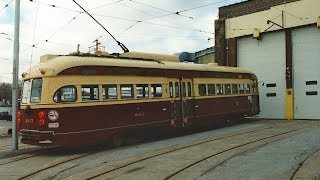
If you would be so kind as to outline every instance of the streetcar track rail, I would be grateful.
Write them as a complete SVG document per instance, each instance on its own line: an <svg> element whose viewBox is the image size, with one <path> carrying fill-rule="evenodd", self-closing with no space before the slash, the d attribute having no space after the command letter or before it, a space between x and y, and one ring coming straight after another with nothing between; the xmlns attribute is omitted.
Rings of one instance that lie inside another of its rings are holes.
<svg viewBox="0 0 320 180"><path fill-rule="evenodd" d="M309 127L310 126L304 126L306 127L299 128L274 135L262 138L252 141L236 146L223 151L218 152L206 157L196 161L178 170L171 174L166 176L164 179L170 179L174 177L174 176L191 167L213 157L238 148L241 147L264 140L274 137L278 136L292 132ZM102 176L104 175L111 172L128 166L131 165L159 156L171 153L172 152L176 151L178 150L173 150L173 151L161 154L138 160L136 162L132 162L127 164L122 167L115 168L114 170L109 170L105 172L101 173L87 179L96 179L104 177Z"/></svg>
<svg viewBox="0 0 320 180"><path fill-rule="evenodd" d="M76 160L88 156L98 153L99 152L88 152L90 153L86 153L81 155L77 155L74 157L66 159L60 160L56 162L55 162L52 164L46 165L38 169L36 169L31 172L29 172L21 177L17 178L20 180L30 178L32 176L45 170L47 170L54 167L61 165L61 164Z"/></svg>
<svg viewBox="0 0 320 180"><path fill-rule="evenodd" d="M174 173L171 174L164 179L170 179L188 169L199 164L200 163L205 161L216 156L233 151L245 146L260 142L262 142L262 144L247 149L238 153L235 153L231 156L225 159L208 170L200 175L201 176L202 176L208 172L211 171L216 168L233 158L240 155L253 150L254 149L260 148L269 144L275 142L288 138L288 136L282 136L284 135L288 135L288 134L296 132L300 130L303 130L310 127L311 126L305 126L307 127L300 128L274 135L245 143L231 148L224 151L219 152L209 156L190 164L189 165L182 168ZM278 137L278 139L270 141L264 142L261 141L272 139Z"/></svg>
<svg viewBox="0 0 320 180"><path fill-rule="evenodd" d="M88 156L92 154L95 154L95 151L94 153L90 153L86 155L81 156L66 160L63 160L55 163L51 165L44 166L44 167L40 169L34 170L30 173L24 175L19 179L23 179L31 177L41 172L49 169L63 164L74 160L80 159L86 156ZM41 154L42 153L38 153L38 154L31 155L27 155L22 157L14 158L12 160L12 158L1 163L1 161L0 160L0 165L3 165L13 163L18 161L23 160L37 156ZM242 133L239 133L242 134L259 131L259 130L268 129L280 126L286 125L287 123L286 124L282 124L272 125L273 126L268 125L267 127L260 128ZM207 139L199 143L192 144L189 146L195 146L199 144L205 143L209 141L212 141L212 138L207 138L210 140L207 140ZM234 133L234 135L230 135L221 137L216 139L217 140L223 138L225 138L239 135L240 134L238 133ZM188 148L186 147L181 147L184 148ZM179 150L179 147L178 149L175 150ZM289 122L288 124L290 124ZM161 155L160 153L159 155Z"/></svg>
<svg viewBox="0 0 320 180"><path fill-rule="evenodd" d="M298 164L297 168L295 169L291 177L290 176L290 180L293 180L300 169L307 160L309 160L309 158L313 156L315 154L319 152L320 152L320 149L318 149L314 151L310 154L308 154L306 158Z"/></svg>
<svg viewBox="0 0 320 180"><path fill-rule="evenodd" d="M8 159L6 159L2 162L0 162L0 166L3 165L8 164L19 161L31 158L39 155L35 154L25 154L27 155L22 155L16 156L12 158Z"/></svg>
<svg viewBox="0 0 320 180"><path fill-rule="evenodd" d="M163 155L171 153L180 150L206 143L214 141L241 135L248 134L259 131L287 125L292 123L286 123L284 124L279 124L275 125L248 131L241 133L234 133L230 135L214 138L209 138L200 142L188 144L189 145L177 145L156 150L151 153L146 153L138 155L134 157L127 158L116 162L111 165L107 164L107 165L98 166L94 171L93 176L87 178L89 179L93 179L102 176L106 174L129 166L150 159ZM69 177L67 178L72 179L79 177L83 177L81 176L77 176L77 174ZM95 172L100 172L98 171L104 171L101 173L97 173ZM93 170L89 170L87 171L91 171ZM302 127L305 128L307 127ZM303 128L298 128L301 129Z"/></svg>
<svg viewBox="0 0 320 180"><path fill-rule="evenodd" d="M100 163L96 165L94 169L89 169L82 171L75 172L74 174L70 174L66 173L66 175L58 176L59 174L70 170L78 166L80 164L70 166L66 168L62 165L69 163L74 162L90 155L97 154L102 151L97 151L84 154L74 157L66 159L62 159L53 163L46 165L39 169L34 169L22 175L19 179L29 179L35 177L41 173L52 168L58 169L56 173L46 178L51 179L66 179L64 178L71 179L82 178L86 177L89 179L99 178L108 173L113 172L132 165L163 155L191 147L227 138L248 134L278 127L287 126L293 124L291 122L287 123L282 123L264 126L265 127L257 127L252 130L248 130L244 132L236 132L229 134L224 134L213 137L205 138L200 140L194 141L188 143L172 145L172 146L157 149L151 152L146 152L135 156L122 159L118 160L110 165L110 161L104 163ZM195 165L213 157L247 145L260 141L285 134L303 129L311 126L311 125L285 132L275 135L269 137L265 137L251 142L240 145L216 154L210 156L200 160L185 167L174 173L167 176L166 179L170 179L181 172ZM15 157L15 159L7 160L5 163L0 161L0 165L8 164L22 160L34 157L40 154L33 154L20 157ZM86 174L86 172L90 172L90 176L87 175ZM59 169L59 166L63 168ZM301 127L302 124L299 123ZM84 177L81 175L85 175Z"/></svg>

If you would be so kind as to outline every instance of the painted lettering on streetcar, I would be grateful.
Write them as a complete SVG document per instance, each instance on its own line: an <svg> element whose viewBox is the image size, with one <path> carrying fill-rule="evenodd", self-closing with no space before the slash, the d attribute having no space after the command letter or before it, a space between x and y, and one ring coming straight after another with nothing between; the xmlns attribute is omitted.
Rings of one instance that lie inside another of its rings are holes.
<svg viewBox="0 0 320 180"><path fill-rule="evenodd" d="M144 112L137 112L139 113L134 113L134 117L144 117L145 113L144 115Z"/></svg>
<svg viewBox="0 0 320 180"><path fill-rule="evenodd" d="M34 122L34 120L32 119L27 119L26 118L25 123L30 124Z"/></svg>

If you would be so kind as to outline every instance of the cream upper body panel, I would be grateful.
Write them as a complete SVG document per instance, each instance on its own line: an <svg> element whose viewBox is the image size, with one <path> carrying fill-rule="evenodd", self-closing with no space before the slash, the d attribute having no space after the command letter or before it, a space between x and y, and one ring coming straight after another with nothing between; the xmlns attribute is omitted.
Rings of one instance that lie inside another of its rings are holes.
<svg viewBox="0 0 320 180"><path fill-rule="evenodd" d="M249 70L241 68L235 67L219 66L216 64L201 64L185 63L175 62L173 57L169 55L162 55L153 56L154 59L136 60L138 59L128 59L129 57L134 58L138 58L136 53L134 57L128 55L124 56L120 55L120 58L104 57L95 57L73 56L68 56L46 55L42 57L41 62L32 67L31 69L23 73L22 76L25 79L54 76L67 69L74 67L86 66L123 67L149 68L160 69L182 70L205 71L227 72L242 73L246 73L253 74L253 72ZM152 58L152 54L146 57ZM143 53L138 54L142 55Z"/></svg>

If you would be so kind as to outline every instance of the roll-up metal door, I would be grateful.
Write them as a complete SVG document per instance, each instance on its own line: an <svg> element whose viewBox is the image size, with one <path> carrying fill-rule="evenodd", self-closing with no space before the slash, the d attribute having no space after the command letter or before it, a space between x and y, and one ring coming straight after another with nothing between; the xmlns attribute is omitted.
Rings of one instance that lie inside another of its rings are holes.
<svg viewBox="0 0 320 180"><path fill-rule="evenodd" d="M320 29L314 26L305 27L293 30L292 32L293 56L293 67L294 89L294 115L295 119L320 119L319 107L320 99Z"/></svg>
<svg viewBox="0 0 320 180"><path fill-rule="evenodd" d="M253 40L252 36L239 38L237 42L238 65L240 67L248 68L254 71L258 78L259 82L260 106L261 112L259 117L263 118L280 119L285 119L285 94L286 90L285 71L286 62L285 39L285 32L274 32L272 33L263 34L260 40L254 39Z"/></svg>

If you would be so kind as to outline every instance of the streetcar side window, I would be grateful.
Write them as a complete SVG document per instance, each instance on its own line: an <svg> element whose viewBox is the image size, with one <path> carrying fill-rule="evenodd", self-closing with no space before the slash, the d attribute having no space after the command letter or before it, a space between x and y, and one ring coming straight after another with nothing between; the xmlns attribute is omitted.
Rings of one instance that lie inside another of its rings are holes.
<svg viewBox="0 0 320 180"><path fill-rule="evenodd" d="M169 82L169 93L171 98L174 96L173 91L173 83L171 82Z"/></svg>
<svg viewBox="0 0 320 180"><path fill-rule="evenodd" d="M31 97L30 102L33 103L39 103L41 100L42 84L42 79L35 79L32 81L31 92Z"/></svg>
<svg viewBox="0 0 320 180"><path fill-rule="evenodd" d="M120 86L121 94L121 98L124 99L130 99L134 98L133 85L131 85L125 84L127 85L122 85Z"/></svg>
<svg viewBox="0 0 320 180"><path fill-rule="evenodd" d="M182 82L182 91L183 97L186 97L186 83L184 82Z"/></svg>
<svg viewBox="0 0 320 180"><path fill-rule="evenodd" d="M245 93L244 84L240 84L239 87L239 93L241 94Z"/></svg>
<svg viewBox="0 0 320 180"><path fill-rule="evenodd" d="M115 85L103 85L102 88L103 99L106 100L116 100L117 98L117 86Z"/></svg>
<svg viewBox="0 0 320 180"><path fill-rule="evenodd" d="M245 91L246 93L250 93L251 89L250 91L250 84L246 84L245 87Z"/></svg>
<svg viewBox="0 0 320 180"><path fill-rule="evenodd" d="M180 93L179 82L175 82L175 97L179 97L180 95Z"/></svg>
<svg viewBox="0 0 320 180"><path fill-rule="evenodd" d="M82 85L81 87L82 97L82 101L86 101L99 100L99 90L98 85Z"/></svg>
<svg viewBox="0 0 320 180"><path fill-rule="evenodd" d="M223 89L223 85L221 84L217 84L216 88L217 86L216 91L217 89L217 95L223 95L224 93Z"/></svg>
<svg viewBox="0 0 320 180"><path fill-rule="evenodd" d="M199 84L198 87L200 97L201 96L206 96L206 85L204 84Z"/></svg>
<svg viewBox="0 0 320 180"><path fill-rule="evenodd" d="M53 101L57 103L64 102L75 102L77 99L77 94L76 87L74 86L65 86L60 88L54 93L53 100Z"/></svg>
<svg viewBox="0 0 320 180"><path fill-rule="evenodd" d="M232 94L238 94L238 85L236 84L232 84Z"/></svg>
<svg viewBox="0 0 320 180"><path fill-rule="evenodd" d="M187 83L188 91L188 97L191 97L192 96L192 92L190 91L192 91L191 82L189 82Z"/></svg>
<svg viewBox="0 0 320 180"><path fill-rule="evenodd" d="M215 95L216 94L215 91L215 84L208 84L208 95Z"/></svg>
<svg viewBox="0 0 320 180"><path fill-rule="evenodd" d="M149 96L149 91L148 84L138 84L137 86L136 84L137 98L139 99L144 98L148 98Z"/></svg>
<svg viewBox="0 0 320 180"><path fill-rule="evenodd" d="M225 93L226 95L230 95L231 93L231 86L232 85L228 84L223 85L225 86Z"/></svg>
<svg viewBox="0 0 320 180"><path fill-rule="evenodd" d="M151 87L151 94L152 98L157 97L162 97L162 85L160 84L152 84Z"/></svg>

